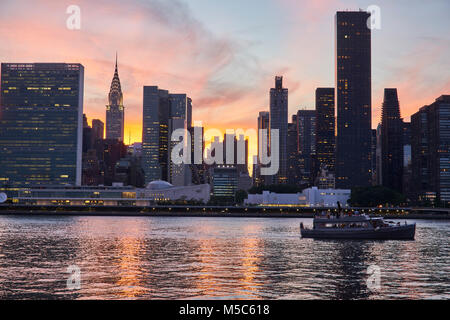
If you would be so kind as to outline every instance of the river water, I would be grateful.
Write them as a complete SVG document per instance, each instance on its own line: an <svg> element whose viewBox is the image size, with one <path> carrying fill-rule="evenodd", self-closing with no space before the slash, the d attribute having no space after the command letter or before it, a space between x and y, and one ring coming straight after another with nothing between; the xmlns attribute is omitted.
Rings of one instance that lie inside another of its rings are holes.
<svg viewBox="0 0 450 320"><path fill-rule="evenodd" d="M299 232L300 221L310 226L312 219L147 217L37 217L0 216L0 299L450 299L450 222L417 220L417 228L415 241L342 241L301 239Z"/></svg>

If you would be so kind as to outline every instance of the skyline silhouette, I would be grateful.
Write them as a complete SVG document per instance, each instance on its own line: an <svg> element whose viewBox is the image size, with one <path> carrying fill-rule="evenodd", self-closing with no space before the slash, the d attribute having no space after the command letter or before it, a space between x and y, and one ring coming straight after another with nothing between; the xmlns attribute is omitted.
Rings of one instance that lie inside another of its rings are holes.
<svg viewBox="0 0 450 320"><path fill-rule="evenodd" d="M178 93L187 93L193 100L193 120L201 120L206 128L217 128L223 131L228 128L256 128L258 111L269 110L269 92L275 75L282 75L289 90L289 117L302 107L313 110L316 87L334 87L334 15L337 10L368 8L372 1L327 1L319 3L311 1L251 1L239 5L239 14L235 14L236 2L208 4L205 0L191 1L134 1L125 5L117 1L79 2L81 13L81 30L70 30L65 27L67 3L53 3L46 1L33 1L33 10L26 10L31 1L2 1L0 15L4 22L0 30L2 38L0 62L77 62L86 66L84 110L89 120L98 119L105 121L105 110L116 51L120 53L122 89L126 106L124 140L131 143L141 141L142 125L142 86L157 85ZM420 3L379 1L382 22L380 30L374 30L372 42L372 129L380 122L384 87L398 88L401 116L407 119L421 107L447 91L450 87L449 65L450 42L446 33L450 26L446 13L450 7L447 1ZM256 154L256 142L252 142L249 151L251 155Z"/></svg>

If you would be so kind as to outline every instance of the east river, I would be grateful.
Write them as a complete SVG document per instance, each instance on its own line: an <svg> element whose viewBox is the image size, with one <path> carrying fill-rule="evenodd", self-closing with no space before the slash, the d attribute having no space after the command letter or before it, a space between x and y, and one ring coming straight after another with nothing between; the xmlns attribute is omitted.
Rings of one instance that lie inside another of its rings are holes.
<svg viewBox="0 0 450 320"><path fill-rule="evenodd" d="M313 219L281 218L205 218L171 217L114 217L0 216L0 299L450 299L450 221L416 220L417 228L415 241L344 241L301 239L299 231L300 221L309 226Z"/></svg>

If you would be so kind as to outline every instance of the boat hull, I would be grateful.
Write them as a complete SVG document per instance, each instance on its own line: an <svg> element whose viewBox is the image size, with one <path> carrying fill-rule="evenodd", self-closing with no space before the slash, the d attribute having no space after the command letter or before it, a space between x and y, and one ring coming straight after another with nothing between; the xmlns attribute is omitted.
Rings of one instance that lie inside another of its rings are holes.
<svg viewBox="0 0 450 320"><path fill-rule="evenodd" d="M416 224L410 224L412 225L407 225L387 227L378 229L353 229L349 228L335 229L300 229L301 235L303 238L326 239L365 239L388 240L414 240Z"/></svg>

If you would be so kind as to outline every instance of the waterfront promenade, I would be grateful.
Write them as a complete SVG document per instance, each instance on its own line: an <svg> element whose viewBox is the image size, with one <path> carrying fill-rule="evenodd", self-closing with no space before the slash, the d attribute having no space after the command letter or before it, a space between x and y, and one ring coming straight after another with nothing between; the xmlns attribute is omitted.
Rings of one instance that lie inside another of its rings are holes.
<svg viewBox="0 0 450 320"><path fill-rule="evenodd" d="M337 212L337 208L286 207L270 206L247 207L243 206L183 206L171 205L146 207L130 206L65 206L13 205L7 204L5 205L0 205L0 215L48 215L93 216L176 216L199 217L244 217L265 218L269 217L286 218L311 218L317 213L324 211L332 213ZM450 208L386 208L343 208L344 212L351 213L359 212L371 215L377 215L394 219L450 219Z"/></svg>

